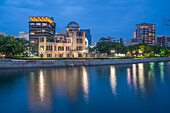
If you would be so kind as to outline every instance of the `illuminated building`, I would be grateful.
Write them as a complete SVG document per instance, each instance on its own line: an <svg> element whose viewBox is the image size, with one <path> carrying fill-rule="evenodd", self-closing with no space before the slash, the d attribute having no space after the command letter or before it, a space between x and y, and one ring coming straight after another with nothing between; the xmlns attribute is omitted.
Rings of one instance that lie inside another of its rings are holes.
<svg viewBox="0 0 170 113"><path fill-rule="evenodd" d="M32 21L29 21L29 28L30 48L31 53L35 55L36 57L38 54L38 42L39 38L43 37L47 38L52 37L54 37L55 33L55 26L56 26L53 18L51 17L52 18L46 17L30 17L28 18Z"/></svg>
<svg viewBox="0 0 170 113"><path fill-rule="evenodd" d="M80 30L79 25L75 22L70 22L67 26L66 30L66 34L56 34L53 42L48 42L46 39L46 37L40 37L39 40L39 56L44 57L54 57L58 58L65 57L86 57L88 52L88 41L86 37L85 36L85 32L80 32Z"/></svg>
<svg viewBox="0 0 170 113"><path fill-rule="evenodd" d="M168 36L160 36L156 37L156 42L159 46L163 46L170 47L170 35Z"/></svg>
<svg viewBox="0 0 170 113"><path fill-rule="evenodd" d="M139 24L136 24L136 31L135 35L137 39L138 37L138 42L140 43L144 43L148 45L155 45L155 24L143 23Z"/></svg>

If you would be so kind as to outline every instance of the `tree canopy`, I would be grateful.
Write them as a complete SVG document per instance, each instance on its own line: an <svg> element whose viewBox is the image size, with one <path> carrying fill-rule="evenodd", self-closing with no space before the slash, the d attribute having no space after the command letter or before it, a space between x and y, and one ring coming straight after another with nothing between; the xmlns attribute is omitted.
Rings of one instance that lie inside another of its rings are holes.
<svg viewBox="0 0 170 113"><path fill-rule="evenodd" d="M29 42L27 41L25 41L21 39L16 39L12 37L7 36L7 37L1 35L0 38L0 52L1 54L5 54L7 58L7 56L12 56L19 55L25 51L26 51L26 46L28 45L25 45Z"/></svg>
<svg viewBox="0 0 170 113"><path fill-rule="evenodd" d="M116 42L106 41L100 41L102 42L98 42L96 46L96 50L101 53L104 53L111 54L111 50L114 50L116 54L117 53L127 53L127 47L122 44Z"/></svg>

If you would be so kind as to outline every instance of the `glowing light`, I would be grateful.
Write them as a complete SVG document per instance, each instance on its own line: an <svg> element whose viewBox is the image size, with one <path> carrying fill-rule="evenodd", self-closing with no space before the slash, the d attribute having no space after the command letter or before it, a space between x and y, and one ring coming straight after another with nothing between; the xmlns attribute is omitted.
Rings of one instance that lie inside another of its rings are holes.
<svg viewBox="0 0 170 113"><path fill-rule="evenodd" d="M44 72L40 71L39 82L39 93L41 101L45 100L44 99L45 91L45 84L44 80L43 73Z"/></svg>
<svg viewBox="0 0 170 113"><path fill-rule="evenodd" d="M117 83L116 78L116 71L114 66L110 66L110 83L112 91L113 94L116 95L117 95L116 90Z"/></svg>
<svg viewBox="0 0 170 113"><path fill-rule="evenodd" d="M131 86L131 77L130 72L130 68L127 68L127 82L129 86L130 88Z"/></svg>
<svg viewBox="0 0 170 113"><path fill-rule="evenodd" d="M87 71L85 67L81 67L83 68L83 73L82 84L84 93L84 97L87 102L88 100L89 86L88 76Z"/></svg>
<svg viewBox="0 0 170 113"><path fill-rule="evenodd" d="M52 18L47 17L29 17L30 20L38 22L48 22L52 24L54 24L54 21L50 19Z"/></svg>

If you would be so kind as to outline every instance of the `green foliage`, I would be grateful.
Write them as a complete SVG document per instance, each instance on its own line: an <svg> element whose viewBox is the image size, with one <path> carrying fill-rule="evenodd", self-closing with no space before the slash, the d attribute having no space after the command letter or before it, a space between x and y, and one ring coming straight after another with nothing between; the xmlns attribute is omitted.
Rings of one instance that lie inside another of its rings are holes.
<svg viewBox="0 0 170 113"><path fill-rule="evenodd" d="M16 39L12 37L7 36L7 37L1 35L0 38L0 52L1 54L5 54L7 58L9 56L19 55L25 51L26 49L26 43L28 43L28 42L23 40L17 39Z"/></svg>
<svg viewBox="0 0 170 113"><path fill-rule="evenodd" d="M154 46L143 44L135 44L137 45L128 46L128 50L132 56L134 55L138 56L140 54L150 56L155 56L157 54L161 56L169 56L170 48L168 47L159 47L156 43Z"/></svg>
<svg viewBox="0 0 170 113"><path fill-rule="evenodd" d="M102 42L98 42L96 46L96 50L100 53L104 53L111 54L111 50L115 50L116 53L127 53L127 47L126 47L122 44L114 42L108 41L100 41Z"/></svg>

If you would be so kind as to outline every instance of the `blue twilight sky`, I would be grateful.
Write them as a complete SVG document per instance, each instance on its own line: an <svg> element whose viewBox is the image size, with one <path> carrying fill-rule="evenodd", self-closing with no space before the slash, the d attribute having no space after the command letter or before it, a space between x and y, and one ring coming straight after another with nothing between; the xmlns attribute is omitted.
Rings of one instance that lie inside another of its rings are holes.
<svg viewBox="0 0 170 113"><path fill-rule="evenodd" d="M54 17L56 24L56 32L61 30L65 30L67 24L71 21L77 21L81 28L90 28L93 40L93 42L97 41L101 37L111 36L113 37L127 39L133 37L133 33L135 30L135 24L146 22L152 23L156 24L156 35L170 35L170 25L169 27L164 24L161 19L163 15L164 16L170 19L170 0L0 0L0 31L10 34L18 35L19 31L28 31L28 26L29 16L45 16Z"/></svg>

